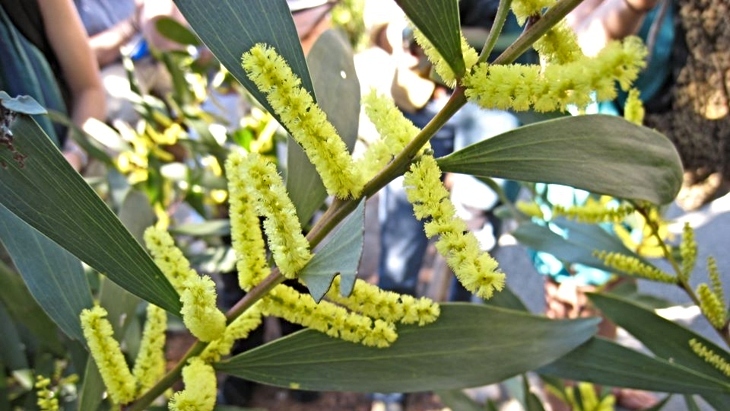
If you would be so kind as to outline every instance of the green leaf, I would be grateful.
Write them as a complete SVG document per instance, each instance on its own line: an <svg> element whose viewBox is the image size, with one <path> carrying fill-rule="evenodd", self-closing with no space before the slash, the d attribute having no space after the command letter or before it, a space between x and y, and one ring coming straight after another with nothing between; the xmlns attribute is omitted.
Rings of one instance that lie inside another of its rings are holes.
<svg viewBox="0 0 730 411"><path fill-rule="evenodd" d="M78 410L98 410L103 398L104 393L106 389L101 376L95 363L90 356L86 363L82 383L79 391Z"/></svg>
<svg viewBox="0 0 730 411"><path fill-rule="evenodd" d="M648 128L637 126L619 117L604 115L584 115L556 119L521 127L465 148L439 160L439 165L444 172L454 172L524 181L562 184L620 198L649 201L656 204L665 204L674 200L682 183L682 166L674 145L664 136Z"/></svg>
<svg viewBox="0 0 730 411"><path fill-rule="evenodd" d="M27 355L24 349L24 345L21 341L19 334L11 317L3 304L0 304L0 361L11 370L15 370L28 369Z"/></svg>
<svg viewBox="0 0 730 411"><path fill-rule="evenodd" d="M726 396L730 394L730 386L727 382L727 378L719 379L711 377L667 360L648 356L605 339L593 338L567 355L548 365L537 370L538 373L556 377L618 387L625 387L651 391L690 394L722 394Z"/></svg>
<svg viewBox="0 0 730 411"><path fill-rule="evenodd" d="M79 319L81 309L93 307L93 301L83 269L78 259L68 252L24 222L4 207L0 206L0 238L33 297L48 315L69 338L84 342L84 338Z"/></svg>
<svg viewBox="0 0 730 411"><path fill-rule="evenodd" d="M14 97L9 96L5 91L0 91L0 104L5 108L12 111L29 115L45 114L47 112L45 108L39 104L36 100L29 96L25 95Z"/></svg>
<svg viewBox="0 0 730 411"><path fill-rule="evenodd" d="M441 305L441 316L436 322L426 326L398 326L398 339L391 347L383 349L372 348L328 337L320 332L305 330L241 354L219 364L217 369L239 377L267 384L287 387L293 383L306 390L374 392L405 392L456 389L490 384L541 366L562 356L586 340L596 332L598 319L587 319L555 321L529 314L474 304L447 303Z"/></svg>
<svg viewBox="0 0 730 411"><path fill-rule="evenodd" d="M687 411L701 411L701 410L697 403L692 396L686 395L684 397Z"/></svg>
<svg viewBox="0 0 730 411"><path fill-rule="evenodd" d="M613 295L608 295L589 293L588 295L591 301L604 315L638 339L646 348L659 357L705 374L712 378L727 379L727 376L695 354L689 346L689 341L694 338L725 359L725 361L730 362L730 353L707 339L680 325L659 316L652 311L646 309L626 299Z"/></svg>
<svg viewBox="0 0 730 411"><path fill-rule="evenodd" d="M435 392L443 404L451 410L468 411L483 411L484 407L473 400L461 390L440 390Z"/></svg>
<svg viewBox="0 0 730 411"><path fill-rule="evenodd" d="M0 150L0 158L7 163L7 168L0 168L0 203L21 219L95 269L129 291L173 313L178 313L180 308L178 295L147 253L122 225L120 221L97 195L71 167L49 139L32 119L21 115L15 122L12 128L15 135L14 145L17 150L27 156L23 165L16 162L6 150Z"/></svg>
<svg viewBox="0 0 730 411"><path fill-rule="evenodd" d="M313 298L317 301L322 299L330 287L335 275L340 274L340 292L344 297L351 293L355 283L358 268L363 249L364 237L365 199L362 199L355 211L346 218L325 241L321 249L316 250L312 259L299 274L299 278L304 282Z"/></svg>
<svg viewBox="0 0 730 411"><path fill-rule="evenodd" d="M168 39L184 45L200 46L200 41L192 31L177 21L169 17L161 17L155 23L155 27L161 35Z"/></svg>
<svg viewBox="0 0 730 411"><path fill-rule="evenodd" d="M144 243L144 231L149 227L153 225L157 219L154 210L150 204L149 198L141 191L134 189L130 189L127 193L118 212L118 216L121 222L138 242Z"/></svg>
<svg viewBox="0 0 730 411"><path fill-rule="evenodd" d="M60 341L57 326L42 309L31 295L21 277L0 261L0 302L6 306L10 314L17 323L21 323L37 337L38 341L55 354L62 356L64 349Z"/></svg>
<svg viewBox="0 0 730 411"><path fill-rule="evenodd" d="M221 0L213 2L203 2L196 0L175 0L176 4L196 34L225 67L254 97L262 105L279 120L278 116L272 110L265 97L248 78L241 65L242 54L258 43L264 43L274 47L277 51L288 63L292 69L302 80L302 86L313 95L313 87L309 76L305 59L291 14L285 0Z"/></svg>
<svg viewBox="0 0 730 411"><path fill-rule="evenodd" d="M355 68L351 46L338 30L328 30L319 37L311 49L307 57L318 104L352 153L358 133L360 106L360 87ZM289 136L287 150L287 165L288 171L286 184L290 197L295 205L300 222L305 224L322 204L327 195L320 177L302 149Z"/></svg>
<svg viewBox="0 0 730 411"><path fill-rule="evenodd" d="M458 2L451 0L432 0L428 1L418 0L395 0L413 23L431 43L457 76L461 76L465 70L464 60L461 48L459 15Z"/></svg>

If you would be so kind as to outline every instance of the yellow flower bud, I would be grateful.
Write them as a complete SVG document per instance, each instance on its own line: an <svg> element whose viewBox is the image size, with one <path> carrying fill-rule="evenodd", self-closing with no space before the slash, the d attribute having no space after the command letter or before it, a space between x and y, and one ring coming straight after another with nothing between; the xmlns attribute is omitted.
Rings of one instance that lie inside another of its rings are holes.
<svg viewBox="0 0 730 411"><path fill-rule="evenodd" d="M716 294L712 291L708 285L703 283L699 285L696 291L700 304L701 310L710 323L717 329L723 329L727 322L727 310L723 301L720 300Z"/></svg>
<svg viewBox="0 0 730 411"><path fill-rule="evenodd" d="M606 266L616 269L630 275L632 275L659 282L673 284L677 282L676 278L670 274L664 272L653 266L649 265L634 257L619 253L603 251L593 252L597 258L603 261Z"/></svg>
<svg viewBox="0 0 730 411"><path fill-rule="evenodd" d="M706 362L712 365L730 378L730 363L721 356L710 349L693 337L689 342L689 344L694 353L704 360Z"/></svg>

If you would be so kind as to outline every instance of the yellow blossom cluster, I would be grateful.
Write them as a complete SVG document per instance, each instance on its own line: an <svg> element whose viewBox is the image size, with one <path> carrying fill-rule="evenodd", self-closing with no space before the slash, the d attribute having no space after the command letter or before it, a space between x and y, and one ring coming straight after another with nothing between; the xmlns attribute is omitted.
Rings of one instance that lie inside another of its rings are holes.
<svg viewBox="0 0 730 411"><path fill-rule="evenodd" d="M689 223L687 221L683 227L683 231L682 240L679 247L682 260L680 278L687 282L695 266L698 252L696 240L694 235L694 231Z"/></svg>
<svg viewBox="0 0 730 411"><path fill-rule="evenodd" d="M379 94L373 88L363 99L363 106L366 114L375 127L381 138L369 146L362 157L355 163L367 182L399 153L403 150L406 146L420 131L412 122L404 117L402 111L398 109L392 99Z"/></svg>
<svg viewBox="0 0 730 411"><path fill-rule="evenodd" d="M463 82L467 88L465 92L467 98L485 108L521 111L532 109L539 112L564 111L572 104L582 109L592 102L592 92L598 101L611 100L617 96L615 85L617 81L623 90L628 90L632 82L636 79L641 68L645 67L646 48L638 37L628 37L622 42L611 42L594 58L583 57L565 64L549 64L542 68L538 65L492 65L482 63L474 67L472 71L464 77Z"/></svg>
<svg viewBox="0 0 730 411"><path fill-rule="evenodd" d="M539 16L543 10L550 7L555 4L556 0L513 0L511 4L511 8L519 24L522 25L528 17Z"/></svg>
<svg viewBox="0 0 730 411"><path fill-rule="evenodd" d="M730 377L730 363L715 352L707 347L701 342L694 338L689 341L689 344L694 353L704 360L706 362L710 364L727 376Z"/></svg>
<svg viewBox="0 0 730 411"><path fill-rule="evenodd" d="M434 66L435 70L446 86L453 88L456 84L457 80L457 76L463 73L454 73L452 69L438 51L420 30L414 27L414 38L419 45L423 50L425 55ZM463 55L465 67L467 71L478 61L478 55L475 49L468 44L462 33L460 37L462 55Z"/></svg>
<svg viewBox="0 0 730 411"><path fill-rule="evenodd" d="M630 88L627 98L624 105L624 117L626 120L638 125L643 125L643 122L645 114L645 110L642 102L640 98L640 94L639 90L635 88Z"/></svg>
<svg viewBox="0 0 730 411"><path fill-rule="evenodd" d="M619 205L618 207L608 207L601 202L593 201L585 204L567 207L559 205L554 205L552 209L553 218L562 216L572 220L588 223L597 223L608 222L619 223L636 210L633 206L626 204Z"/></svg>
<svg viewBox="0 0 730 411"><path fill-rule="evenodd" d="M167 316L165 310L152 304L148 304L146 311L146 321L144 327L137 357L132 372L138 383L138 393L142 393L153 387L156 382L164 375L166 362L164 349L166 340Z"/></svg>
<svg viewBox="0 0 730 411"><path fill-rule="evenodd" d="M428 238L439 236L435 247L442 254L460 282L466 289L479 296L486 299L490 298L495 290L502 290L505 281L504 274L497 270L497 262L487 253L480 250L478 240L467 228L465 222L457 217L454 206L449 199L449 194L440 180L441 172L434 158L429 155L423 155L409 170L404 176L404 184L409 202L413 204L415 217L422 220L431 219L423 227Z"/></svg>
<svg viewBox="0 0 730 411"><path fill-rule="evenodd" d="M655 281L672 284L677 283L677 278L670 274L662 271L657 268L646 263L637 258L620 253L603 251L598 251L593 254L603 262L606 266L623 272L627 274L636 276Z"/></svg>
<svg viewBox="0 0 730 411"><path fill-rule="evenodd" d="M38 375L36 379L35 387L37 390L37 401L36 403L41 411L55 411L59 410L59 404L58 399L54 392L49 387L51 380L42 376Z"/></svg>
<svg viewBox="0 0 730 411"><path fill-rule="evenodd" d="M342 199L358 197L364 185L363 177L358 171L346 146L334 127L327 119L325 114L314 101L311 95L301 85L301 79L295 75L284 59L271 47L258 43L242 56L242 65L248 76L262 93L267 94L267 100L293 138L303 149L321 177L329 194Z"/></svg>
<svg viewBox="0 0 730 411"><path fill-rule="evenodd" d="M168 404L170 411L211 411L215 408L217 383L215 372L212 366L211 366L198 357L194 357L189 362L182 370L183 381L185 385L185 389L174 394Z"/></svg>
<svg viewBox="0 0 730 411"><path fill-rule="evenodd" d="M236 340L247 338L250 332L257 328L262 323L261 303L257 302L228 325L222 337L211 342L199 356L202 359L207 363L211 363L219 361L222 357L228 355L231 351Z"/></svg>
<svg viewBox="0 0 730 411"><path fill-rule="evenodd" d="M423 326L436 320L440 313L440 308L435 302L425 297L417 298L407 295L384 290L360 279L356 280L351 296L344 297L339 293L340 279L338 275L326 295L326 299L355 312L374 318L379 318L392 323L399 322L406 324L416 324Z"/></svg>
<svg viewBox="0 0 730 411"><path fill-rule="evenodd" d="M186 326L194 336L202 341L211 341L217 339L223 334L226 324L225 315L217 308L215 284L208 276L200 276L192 268L180 249L175 246L174 241L168 232L155 227L149 227L144 234L144 240L155 262L179 294L183 306L181 310L183 321Z"/></svg>
<svg viewBox="0 0 730 411"><path fill-rule="evenodd" d="M698 285L696 292L700 303L699 305L702 312L711 324L717 329L723 329L727 323L727 310L724 302L719 297L707 284L703 283Z"/></svg>
<svg viewBox="0 0 730 411"><path fill-rule="evenodd" d="M533 48L538 52L544 64L565 64L573 62L585 57L579 46L577 41L577 37L574 32L567 24L564 19L552 28L544 35L533 44Z"/></svg>
<svg viewBox="0 0 730 411"><path fill-rule="evenodd" d="M297 216L295 207L288 196L285 186L273 163L260 154L236 152L229 156L230 171L239 175L238 180L244 176L247 180L246 184L231 185L234 195L241 197L240 190L248 190L248 198L252 199L257 215L266 217L263 224L273 258L282 274L288 278L295 278L297 274L309 261L312 257L308 242L302 233L302 229ZM247 253L249 247L240 250L239 254ZM239 229L249 230L247 226ZM254 236L255 232L248 235Z"/></svg>

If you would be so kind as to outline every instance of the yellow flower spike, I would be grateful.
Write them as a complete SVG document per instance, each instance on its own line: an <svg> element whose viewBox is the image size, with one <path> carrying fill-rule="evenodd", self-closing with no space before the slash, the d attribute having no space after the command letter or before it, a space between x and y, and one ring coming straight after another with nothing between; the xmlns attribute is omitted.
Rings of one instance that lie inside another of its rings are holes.
<svg viewBox="0 0 730 411"><path fill-rule="evenodd" d="M708 257L707 262L708 270L708 274L710 279L711 289L717 298L720 302L724 303L725 299L720 273L718 268L717 263L714 257Z"/></svg>
<svg viewBox="0 0 730 411"><path fill-rule="evenodd" d="M543 213L540 207L537 203L533 201L527 202L522 200L518 200L515 204L516 208L521 212L528 216L543 219L545 218Z"/></svg>
<svg viewBox="0 0 730 411"><path fill-rule="evenodd" d="M456 86L457 79L455 74L449 65L423 33L418 28L413 27L414 38L421 47L429 61L433 64L436 72L441 78L446 86L452 88ZM469 45L462 33L460 33L460 41L465 67L467 72L478 61L478 55L475 49Z"/></svg>
<svg viewBox="0 0 730 411"><path fill-rule="evenodd" d="M682 240L680 244L680 254L682 259L682 263L680 277L685 282L689 281L691 274L694 269L696 262L698 249L693 230L690 224L686 222L683 227L683 233Z"/></svg>
<svg viewBox="0 0 730 411"><path fill-rule="evenodd" d="M628 216L632 214L635 210L633 206L625 204L610 208L605 205L598 202L591 202L581 206L566 207L559 205L555 205L552 210L553 217L557 217L562 216L575 221L589 223L594 223L611 222L618 223L622 221Z"/></svg>
<svg viewBox="0 0 730 411"><path fill-rule="evenodd" d="M157 381L164 375L166 362L164 348L165 348L167 321L167 315L165 310L152 304L148 304L146 311L147 319L143 331L138 354L133 367L132 373L138 382L138 393L142 393L152 388Z"/></svg>
<svg viewBox="0 0 730 411"><path fill-rule="evenodd" d="M242 65L248 76L262 92L266 93L268 102L291 133L295 141L300 144L319 174L329 194L342 199L358 197L364 185L364 179L355 166L347 148L334 127L327 119L325 114L314 101L311 95L301 87L301 80L296 76L283 58L272 48L263 44L258 44L242 55Z"/></svg>
<svg viewBox="0 0 730 411"><path fill-rule="evenodd" d="M603 261L606 266L619 270L628 274L659 282L674 284L677 282L677 278L643 262L637 258L619 253L603 251L594 252L595 257Z"/></svg>
<svg viewBox="0 0 730 411"><path fill-rule="evenodd" d="M639 97L640 93L638 89L634 88L631 88L628 94L624 107L624 117L626 120L638 125L642 125L643 123L645 112L643 104Z"/></svg>
<svg viewBox="0 0 730 411"><path fill-rule="evenodd" d="M192 268L180 249L176 247L173 239L169 233L161 228L154 227L150 227L145 230L144 237L145 243L157 265L179 294L185 290L184 284L187 280L199 276Z"/></svg>
<svg viewBox="0 0 730 411"><path fill-rule="evenodd" d="M534 43L533 47L547 63L562 64L570 63L578 60L584 56L577 41L577 36L564 20L562 20L552 28L543 36Z"/></svg>
<svg viewBox="0 0 730 411"><path fill-rule="evenodd" d="M727 310L723 301L719 300L718 297L711 289L708 285L703 283L698 286L696 290L697 296L700 302L700 306L701 310L710 323L717 329L721 329L724 328L727 322Z"/></svg>
<svg viewBox="0 0 730 411"><path fill-rule="evenodd" d="M387 164L396 154L401 152L406 146L420 131L411 121L405 118L392 99L379 94L373 88L363 99L363 104L366 114L373 124L380 135L381 139L369 146L363 157L356 162L356 166L360 169L365 181L369 180Z"/></svg>
<svg viewBox="0 0 730 411"><path fill-rule="evenodd" d="M255 198L247 187L247 177L242 165L245 159L245 154L238 152L232 152L226 162L226 174L228 178L229 200L229 217L231 226L232 246L236 254L239 285L244 290L248 291L265 278L270 271L266 258L266 250L258 216L254 204Z"/></svg>
<svg viewBox="0 0 730 411"><path fill-rule="evenodd" d="M182 304L181 314L185 325L193 336L204 342L212 341L222 336L226 327L226 316L216 307L216 293L215 284L211 278L207 276L197 276L188 280L184 284L185 288L180 297Z"/></svg>
<svg viewBox="0 0 730 411"><path fill-rule="evenodd" d="M290 287L280 284L273 289L268 295L263 298L262 311L264 315L271 315L283 318L288 321L297 323L325 334L331 337L375 347L388 347L398 338L393 323L381 320L373 321L369 318L359 314L348 311L344 308L327 301L316 303L310 294L302 294Z"/></svg>
<svg viewBox="0 0 730 411"><path fill-rule="evenodd" d="M191 359L187 365L182 369L182 376L185 387L183 391L176 392L172 397L168 405L171 411L211 411L215 408L217 383L214 369L199 358L196 357Z"/></svg>
<svg viewBox="0 0 730 411"><path fill-rule="evenodd" d="M40 375L36 375L36 382L34 386L37 390L36 394L37 396L37 401L36 403L41 411L55 411L59 410L59 403L55 393L49 387L51 380Z"/></svg>
<svg viewBox="0 0 730 411"><path fill-rule="evenodd" d="M555 0L512 0L511 8L519 24L523 25L528 17L541 15L543 9L550 7L555 3Z"/></svg>
<svg viewBox="0 0 730 411"><path fill-rule="evenodd" d="M284 184L273 163L256 153L250 153L242 160L238 171L243 176L248 176L249 194L255 199L255 203L258 214L265 216L264 229L268 238L269 248L278 267L283 275L288 278L294 278L299 271L307 264L312 257L308 242L302 233L302 229L297 216L295 207L288 196Z"/></svg>
<svg viewBox="0 0 730 411"><path fill-rule="evenodd" d="M701 342L694 338L689 341L689 344L694 353L705 361L713 366L727 376L730 377L730 363L717 353L707 347Z"/></svg>
<svg viewBox="0 0 730 411"><path fill-rule="evenodd" d="M418 211L417 219L431 218L425 229L428 236L440 236L435 247L446 259L447 263L454 271L457 278L467 290L485 299L490 298L495 290L500 291L504 286L505 278L503 273L497 271L498 264L489 254L480 250L476 237L470 232L464 233L465 224L456 217L453 205L448 197L443 195L444 188L440 178L441 173L433 156L425 155L413 164L404 176L404 185L408 199Z"/></svg>
<svg viewBox="0 0 730 411"><path fill-rule="evenodd" d="M95 362L106 387L109 395L115 404L125 404L134 400L136 392L136 380L130 371L118 342L114 340L112 326L106 318L108 312L98 305L90 309L83 309L80 315L81 326L91 355Z"/></svg>
<svg viewBox="0 0 730 411"><path fill-rule="evenodd" d="M256 329L262 323L261 306L261 302L257 302L245 312L228 325L222 337L211 342L199 356L205 363L212 363L220 361L220 359L230 353L236 340L247 338L250 332Z"/></svg>
<svg viewBox="0 0 730 411"><path fill-rule="evenodd" d="M418 300L411 296L383 290L360 279L356 280L351 296L344 297L339 293L340 278L338 275L326 295L327 300L364 315L374 318L379 318L391 323L400 322L404 324L410 324L417 323L422 326L436 320L440 312L438 304L425 297Z"/></svg>

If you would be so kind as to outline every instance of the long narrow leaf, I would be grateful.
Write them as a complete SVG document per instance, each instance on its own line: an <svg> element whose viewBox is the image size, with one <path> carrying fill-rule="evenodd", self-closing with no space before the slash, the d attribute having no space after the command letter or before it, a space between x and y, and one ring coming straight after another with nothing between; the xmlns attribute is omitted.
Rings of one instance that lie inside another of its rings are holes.
<svg viewBox="0 0 730 411"><path fill-rule="evenodd" d="M665 204L674 200L682 183L682 166L676 150L671 142L664 136L648 128L637 126L619 117L603 115L586 115L582 116L565 117L524 126L478 143L440 159L439 164L443 171L471 174L484 177L497 177L522 181L553 183L562 184L620 198L646 200L656 204Z"/></svg>
<svg viewBox="0 0 730 411"><path fill-rule="evenodd" d="M0 159L6 163L6 168L0 168L0 203L18 217L92 267L129 291L173 313L178 313L180 308L178 295L147 253L130 234L107 206L71 167L58 150L33 120L25 116L19 116L12 127L15 148L26 157L22 163L15 160L9 151L0 149Z"/></svg>
<svg viewBox="0 0 730 411"><path fill-rule="evenodd" d="M370 392L406 392L463 388L490 384L539 367L564 355L586 340L596 332L597 319L554 321L520 312L473 304L441 304L441 317L434 323L423 327L413 326L398 326L398 339L391 347L383 349L371 348L333 338L311 330L305 330L244 353L220 364L217 369L243 378L268 384L287 387L295 383L300 389Z"/></svg>

